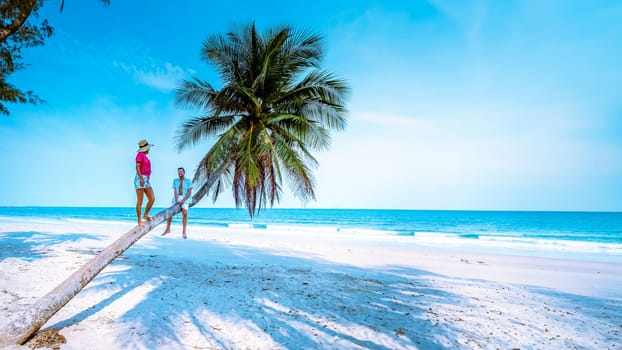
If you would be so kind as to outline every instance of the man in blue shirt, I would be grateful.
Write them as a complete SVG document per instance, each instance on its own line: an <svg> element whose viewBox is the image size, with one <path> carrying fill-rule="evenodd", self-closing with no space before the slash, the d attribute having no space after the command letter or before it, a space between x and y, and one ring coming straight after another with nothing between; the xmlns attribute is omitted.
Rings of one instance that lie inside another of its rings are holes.
<svg viewBox="0 0 622 350"><path fill-rule="evenodd" d="M174 179L172 188L173 190L173 195L172 204L177 204L181 206L182 216L182 220L183 228L182 235L185 240L187 238L186 233L188 211L189 205L189 201L191 196L192 188L192 181L186 178L185 177L185 169L181 166L178 170L178 178ZM167 225L165 230L162 234L162 237L170 232L170 228L172 219L170 216L167 220Z"/></svg>

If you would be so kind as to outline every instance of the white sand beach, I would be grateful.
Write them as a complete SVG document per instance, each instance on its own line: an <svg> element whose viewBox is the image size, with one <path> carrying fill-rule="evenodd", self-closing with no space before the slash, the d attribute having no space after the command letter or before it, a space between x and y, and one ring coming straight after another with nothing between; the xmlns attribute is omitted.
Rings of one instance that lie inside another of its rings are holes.
<svg viewBox="0 0 622 350"><path fill-rule="evenodd" d="M587 349L622 349L622 262L596 262L468 252L457 247L449 249L417 246L410 237L333 235L313 232L265 231L242 228L221 228L189 227L189 239L182 240L179 226L174 225L172 234L161 238L162 225L156 228L116 260L41 328L54 329L66 338L66 343L57 345L59 349ZM56 220L22 222L5 218L0 224L0 327L18 317L21 310L51 290L101 250L131 228L133 224ZM13 349L29 349L26 343Z"/></svg>

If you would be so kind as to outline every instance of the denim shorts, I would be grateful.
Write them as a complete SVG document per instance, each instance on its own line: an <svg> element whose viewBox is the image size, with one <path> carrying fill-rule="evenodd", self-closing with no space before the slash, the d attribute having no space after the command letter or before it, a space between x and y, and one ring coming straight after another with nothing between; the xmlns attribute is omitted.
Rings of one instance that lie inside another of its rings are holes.
<svg viewBox="0 0 622 350"><path fill-rule="evenodd" d="M144 186L141 187L140 184L140 179L138 175L136 175L134 181L135 190L136 189L145 189L151 187L149 180L149 176L145 175L142 175L143 178L145 182L144 181Z"/></svg>

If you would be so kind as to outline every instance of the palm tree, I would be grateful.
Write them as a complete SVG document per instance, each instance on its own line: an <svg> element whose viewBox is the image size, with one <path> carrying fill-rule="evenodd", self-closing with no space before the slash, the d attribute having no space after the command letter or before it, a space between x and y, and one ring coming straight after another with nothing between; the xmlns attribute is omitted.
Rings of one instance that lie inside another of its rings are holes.
<svg viewBox="0 0 622 350"><path fill-rule="evenodd" d="M298 31L286 26L268 30L263 34L258 33L255 24L251 23L229 33L212 35L202 44L201 57L216 69L224 84L220 89L198 78L184 81L177 91L176 102L181 106L198 108L202 113L184 123L178 132L177 146L180 151L196 144L211 136L217 136L216 141L197 166L194 179L196 189L192 206L211 192L214 202L227 186L231 185L236 207L246 206L251 217L268 204L272 206L281 196L284 176L289 180L290 188L298 198L305 202L315 198L312 170L318 164L310 151L327 149L331 141L329 129L342 130L347 124L345 100L350 91L347 83L318 66L323 58L322 37L306 31Z"/></svg>

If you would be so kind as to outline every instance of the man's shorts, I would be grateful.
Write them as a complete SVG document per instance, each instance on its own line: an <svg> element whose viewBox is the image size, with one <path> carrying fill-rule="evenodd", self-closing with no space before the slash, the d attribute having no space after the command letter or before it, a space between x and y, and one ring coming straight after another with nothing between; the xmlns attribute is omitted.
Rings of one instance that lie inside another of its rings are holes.
<svg viewBox="0 0 622 350"><path fill-rule="evenodd" d="M189 198L180 206L184 209L188 210L189 208L189 199L191 198ZM179 201L183 200L184 196L180 195L176 197ZM173 204L177 203L176 202L176 198L173 198L171 202Z"/></svg>
<svg viewBox="0 0 622 350"><path fill-rule="evenodd" d="M141 187L140 184L140 179L138 175L135 175L134 183L135 189L145 189L151 187L149 180L149 176L145 175L142 175L143 178L145 182L144 181L144 186Z"/></svg>

